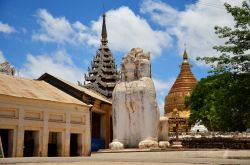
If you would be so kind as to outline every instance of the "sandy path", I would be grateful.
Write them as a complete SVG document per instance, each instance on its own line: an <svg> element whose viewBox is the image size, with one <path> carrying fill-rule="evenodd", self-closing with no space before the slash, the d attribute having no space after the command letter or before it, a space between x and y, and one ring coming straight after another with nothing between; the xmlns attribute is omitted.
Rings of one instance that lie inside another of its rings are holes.
<svg viewBox="0 0 250 165"><path fill-rule="evenodd" d="M156 163L140 162L97 162L89 161L86 161L82 162L72 162L68 163L70 162L64 163L25 163L9 164L10 165L162 165L160 164L169 165L194 165L194 164L180 163ZM203 164L195 164L196 165L205 165Z"/></svg>

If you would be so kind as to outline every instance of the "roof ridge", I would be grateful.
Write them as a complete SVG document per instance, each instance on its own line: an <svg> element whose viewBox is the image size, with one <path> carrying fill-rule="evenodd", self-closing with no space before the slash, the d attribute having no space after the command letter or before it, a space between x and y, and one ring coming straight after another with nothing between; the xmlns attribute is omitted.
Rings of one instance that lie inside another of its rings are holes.
<svg viewBox="0 0 250 165"><path fill-rule="evenodd" d="M3 73L0 72L0 76L5 76L13 79L17 79L29 81L34 81L35 82L40 81L42 80L32 79L31 79L27 77L21 77L17 76L7 75Z"/></svg>

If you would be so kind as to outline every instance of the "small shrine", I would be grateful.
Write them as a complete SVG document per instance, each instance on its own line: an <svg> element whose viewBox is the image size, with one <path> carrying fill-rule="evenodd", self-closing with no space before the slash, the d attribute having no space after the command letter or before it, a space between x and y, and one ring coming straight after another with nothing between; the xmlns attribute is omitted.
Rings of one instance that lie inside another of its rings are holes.
<svg viewBox="0 0 250 165"><path fill-rule="evenodd" d="M2 73L8 75L14 76L15 75L15 71L14 67L12 67L7 61L0 64L0 73Z"/></svg>
<svg viewBox="0 0 250 165"><path fill-rule="evenodd" d="M92 89L100 93L108 98L112 98L112 93L117 81L118 81L119 77L116 64L115 65L115 60L107 44L108 43L107 36L106 23L105 19L106 15L104 13L103 16L103 20L101 36L101 44L99 49L97 50L96 55L91 63L91 68L88 68L88 72L87 76L85 73L85 78L84 87L89 88L87 89Z"/></svg>
<svg viewBox="0 0 250 165"><path fill-rule="evenodd" d="M191 70L191 67L188 61L188 55L186 50L185 48L183 55L183 61L181 65L181 69L179 74L176 80L171 88L169 93L168 94L165 98L165 107L164 105L165 114L169 119L169 131L171 132L175 132L176 126L176 119L173 112L175 108L176 109L178 110L179 131L183 132L187 132L189 130L187 120L189 118L190 114L190 109L189 107L185 107L185 97L190 95L192 91L192 90L197 83L197 81Z"/></svg>

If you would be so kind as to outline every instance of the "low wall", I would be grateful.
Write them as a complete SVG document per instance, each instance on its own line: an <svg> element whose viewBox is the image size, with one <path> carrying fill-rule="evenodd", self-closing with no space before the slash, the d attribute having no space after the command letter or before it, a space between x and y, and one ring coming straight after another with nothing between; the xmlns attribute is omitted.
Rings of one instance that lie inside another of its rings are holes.
<svg viewBox="0 0 250 165"><path fill-rule="evenodd" d="M250 133L234 133L236 132L230 133L224 133L212 132L214 133L209 132L211 133L199 134L185 133L179 135L179 140L182 141L182 144L184 148L209 148L228 149L250 149ZM169 139L170 143L172 143L172 141L175 141L175 136L174 134L170 134Z"/></svg>

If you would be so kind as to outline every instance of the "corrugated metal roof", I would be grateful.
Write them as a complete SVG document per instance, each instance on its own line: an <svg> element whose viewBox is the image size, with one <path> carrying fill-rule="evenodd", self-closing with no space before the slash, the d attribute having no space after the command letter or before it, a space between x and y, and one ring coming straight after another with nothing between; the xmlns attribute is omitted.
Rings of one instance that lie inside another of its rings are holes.
<svg viewBox="0 0 250 165"><path fill-rule="evenodd" d="M69 104L73 104L86 105L86 104L80 101L60 90L44 81L40 80L35 80L27 79L16 77L5 75L0 73L0 95L6 95L15 97L26 98L31 99L48 101L65 103Z"/></svg>
<svg viewBox="0 0 250 165"><path fill-rule="evenodd" d="M87 94L88 95L93 97L94 98L98 99L107 103L112 104L112 101L111 100L106 98L106 97L99 95L101 94L96 94L98 93L94 91L80 86L75 85L75 87L76 87L80 90Z"/></svg>
<svg viewBox="0 0 250 165"><path fill-rule="evenodd" d="M74 88L75 88L80 91L81 91L86 94L94 98L98 99L107 103L112 104L112 101L104 96L94 91L83 87L78 85L76 85L67 81L54 76L52 77L54 77L63 82L66 84L67 84L73 87ZM51 76L53 75L51 75L47 73L44 73L49 75Z"/></svg>

